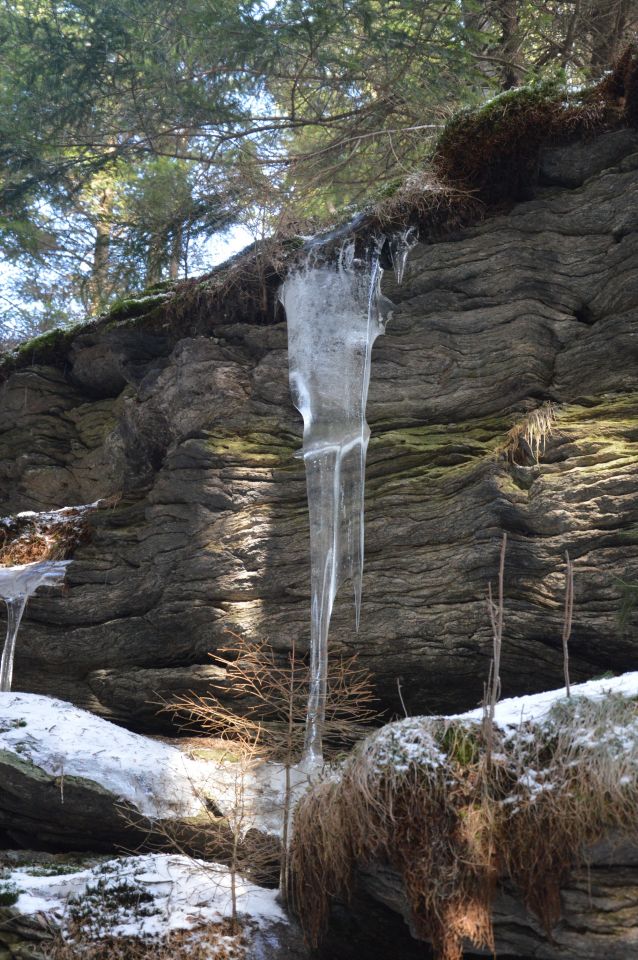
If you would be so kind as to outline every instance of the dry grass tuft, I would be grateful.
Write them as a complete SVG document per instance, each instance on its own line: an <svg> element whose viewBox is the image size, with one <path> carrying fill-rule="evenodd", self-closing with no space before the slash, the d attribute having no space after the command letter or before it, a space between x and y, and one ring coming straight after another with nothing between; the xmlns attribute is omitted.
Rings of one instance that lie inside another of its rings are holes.
<svg viewBox="0 0 638 960"><path fill-rule="evenodd" d="M410 226L417 227L422 242L433 242L466 224L481 219L485 212L484 206L468 191L450 185L438 178L432 170L415 171L403 182L393 194L381 200L374 206L366 223L366 230L386 232L404 229Z"/></svg>
<svg viewBox="0 0 638 960"><path fill-rule="evenodd" d="M174 931L163 937L146 940L132 937L112 937L102 940L87 940L79 929L71 932L69 938L58 933L51 943L39 947L39 955L47 960L245 960L247 940L245 934L234 930L230 921L225 920L215 924L209 924L186 931Z"/></svg>
<svg viewBox="0 0 638 960"><path fill-rule="evenodd" d="M88 517L90 511L85 507L67 507L59 510L28 515L0 518L0 566L14 566L44 560L55 560L66 559L79 544L88 542L91 535L91 529Z"/></svg>
<svg viewBox="0 0 638 960"><path fill-rule="evenodd" d="M162 320L165 325L181 331L187 330L191 333L206 334L221 324L249 322L267 325L281 321L281 309L278 299L278 290L286 274L296 262L304 241L297 235L280 231L275 236L256 242L245 251L206 276L184 281L176 287L175 294L162 309ZM150 321L154 327L156 321L151 316Z"/></svg>
<svg viewBox="0 0 638 960"><path fill-rule="evenodd" d="M558 702L545 722L495 730L496 748L490 763L486 762L486 746L480 724L434 718L414 718L391 724L363 743L338 773L320 783L300 801L295 816L291 855L293 904L313 945L319 943L333 897L349 898L357 868L375 860L388 863L401 874L418 933L432 942L441 960L460 960L464 939L480 949L493 949L491 904L499 875L514 881L549 933L558 916L560 883L584 849L612 826L636 834L638 807L638 702L611 696L600 703L576 698Z"/></svg>
<svg viewBox="0 0 638 960"><path fill-rule="evenodd" d="M528 776L528 783L519 790L507 824L507 842L502 845L502 857L507 873L515 879L527 903L549 932L560 917L559 889L569 870L582 854L583 847L598 840L606 829L617 829L635 836L638 826L638 701L612 695L600 703L577 697L563 700L553 708L540 740L529 740L522 753L522 776Z"/></svg>
<svg viewBox="0 0 638 960"><path fill-rule="evenodd" d="M340 776L320 784L300 801L295 817L291 856L293 906L300 915L310 942L317 946L326 923L332 897L347 898L352 888L356 866L379 858L392 864L403 876L417 932L431 940L446 960L459 960L461 941L466 937L485 949L493 946L489 909L490 893L496 878L491 831L486 828L485 815L492 807L483 801L483 767L470 767L471 777L457 759L447 763L440 744L447 736L452 756L458 747L464 757L468 738L473 742L476 731L459 732L443 723L421 719L394 723L366 741L345 765ZM451 770L458 772L453 791L449 788Z"/></svg>
<svg viewBox="0 0 638 960"><path fill-rule="evenodd" d="M505 444L500 448L498 452L506 455L509 462L525 465L530 463L538 463L545 450L547 439L552 435L556 418L556 407L550 402L546 402L540 407L530 412L510 429L507 435Z"/></svg>

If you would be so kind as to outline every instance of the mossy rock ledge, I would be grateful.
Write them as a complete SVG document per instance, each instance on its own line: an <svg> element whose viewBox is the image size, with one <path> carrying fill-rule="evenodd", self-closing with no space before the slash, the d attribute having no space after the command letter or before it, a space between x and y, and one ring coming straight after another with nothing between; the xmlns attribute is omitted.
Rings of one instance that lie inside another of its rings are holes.
<svg viewBox="0 0 638 960"><path fill-rule="evenodd" d="M368 414L372 431L367 474L366 566L361 630L357 636L348 588L337 599L330 639L334 653L359 652L388 711L400 710L397 680L410 713L448 712L475 706L482 694L492 648L485 590L496 578L502 533L508 532L502 672L503 695L531 692L560 684L565 550L575 564L575 605L571 649L573 680L638 668L638 134L619 130L545 153L533 198L441 242L414 248L401 288L386 273L385 292L397 305L385 336L375 344ZM14 673L15 689L55 695L138 729L161 731L169 721L156 707L160 699L206 689L211 677L210 652L228 644L228 630L256 639L267 638L282 652L309 639L308 521L303 463L293 457L301 442L301 424L289 398L285 322L235 321L219 311L205 336L169 329L155 297L146 316L142 300L129 318L86 327L66 345L63 361L39 355L4 379L0 412L0 487L6 513L117 499L92 515L93 538L76 549L64 593L44 592L31 599L20 633ZM524 449L508 449L508 432L549 402L556 416L538 461Z"/></svg>

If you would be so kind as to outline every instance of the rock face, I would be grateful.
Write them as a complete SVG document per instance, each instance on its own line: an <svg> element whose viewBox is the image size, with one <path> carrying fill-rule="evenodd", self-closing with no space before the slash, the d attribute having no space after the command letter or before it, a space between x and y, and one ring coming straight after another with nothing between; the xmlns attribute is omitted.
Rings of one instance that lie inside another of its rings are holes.
<svg viewBox="0 0 638 960"><path fill-rule="evenodd" d="M561 903L562 917L548 938L536 918L527 911L511 886L505 884L497 892L493 913L494 929L497 955L552 960L599 960L603 956L609 960L625 960L638 954L638 847L634 844L617 838L614 843L602 843L589 851L587 868L575 870L561 889ZM361 874L361 889L377 901L399 914L410 924L409 911L400 880L392 871L379 866Z"/></svg>
<svg viewBox="0 0 638 960"><path fill-rule="evenodd" d="M575 606L570 658L573 680L638 667L635 603L638 587L638 137L624 130L547 155L535 198L444 243L414 249L400 289L386 276L385 293L398 305L385 336L375 344L368 415L373 434L368 455L366 557L362 626L357 636L347 588L336 603L330 642L335 653L357 652L375 675L384 706L398 708L397 681L410 713L469 708L480 700L492 647L484 594L496 574L502 532L508 532L502 685L504 696L550 687L562 682L561 632L565 549L575 563ZM15 372L1 388L0 484L6 512L51 508L120 495L118 505L95 513L93 542L77 548L64 595L38 595L30 601L18 641L13 687L58 696L133 726L158 729L157 700L172 693L204 688L219 672L207 655L227 642L227 630L270 641L283 652L295 638L302 648L309 638L309 555L304 473L293 452L300 446L301 425L288 394L285 324L225 323L221 316L212 337L184 338L172 346L161 324L121 321L74 338L64 367L31 366ZM504 454L509 430L547 400L555 404L556 420L538 464L524 445Z"/></svg>

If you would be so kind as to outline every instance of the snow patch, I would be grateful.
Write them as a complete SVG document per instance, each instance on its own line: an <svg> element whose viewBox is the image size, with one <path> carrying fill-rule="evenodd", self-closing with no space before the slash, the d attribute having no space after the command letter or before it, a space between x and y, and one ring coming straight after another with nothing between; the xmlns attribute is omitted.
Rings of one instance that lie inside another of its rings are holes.
<svg viewBox="0 0 638 960"><path fill-rule="evenodd" d="M526 722L537 723L547 717L553 707L561 701L567 701L565 687L554 690L502 700L496 705L495 722L500 728L517 727ZM638 671L623 674L618 677L593 680L571 686L572 699L583 697L597 702L613 695L629 698L638 698ZM451 715L448 719L458 720L481 721L483 716L483 707L459 714Z"/></svg>
<svg viewBox="0 0 638 960"><path fill-rule="evenodd" d="M145 816L156 819L169 819L195 816L203 812L209 799L232 822L239 817L241 834L253 828L279 837L282 833L285 786L285 768L275 763L246 764L218 758L212 759L189 756L176 747L127 730L66 702L36 694L0 692L0 750L7 750L56 777L70 776L83 777L98 784L121 800L130 802ZM298 796L308 784L308 774L301 769L291 769L293 795Z"/></svg>
<svg viewBox="0 0 638 960"><path fill-rule="evenodd" d="M368 755L374 768L386 770L390 768L395 774L406 772L414 765L435 769L444 765L448 759L437 744L432 731L427 724L427 718L416 717L403 719L384 726L379 733L367 741L363 749Z"/></svg>
<svg viewBox="0 0 638 960"><path fill-rule="evenodd" d="M97 783L120 799L133 803L143 815L155 818L189 817L198 814L203 807L197 786L202 777L201 765L184 756L175 748L128 731L66 702L35 694L0 692L0 749L8 751L53 775L82 777Z"/></svg>
<svg viewBox="0 0 638 960"><path fill-rule="evenodd" d="M107 937L128 937L151 938L164 936L172 931L193 929L204 923L217 923L232 916L231 874L227 866L170 854L150 854L112 859L76 873L48 876L33 875L34 867L21 867L6 875L2 880L14 884L20 892L15 908L22 915L42 914L65 932L74 921L82 920L82 933L96 939ZM236 876L237 910L240 915L260 923L286 922L286 915L277 902L277 892L258 886Z"/></svg>

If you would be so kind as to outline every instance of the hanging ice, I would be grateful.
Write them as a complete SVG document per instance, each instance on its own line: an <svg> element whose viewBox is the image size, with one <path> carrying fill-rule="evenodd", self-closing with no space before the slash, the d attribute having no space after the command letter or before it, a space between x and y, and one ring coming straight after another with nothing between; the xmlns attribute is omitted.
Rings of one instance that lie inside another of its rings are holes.
<svg viewBox="0 0 638 960"><path fill-rule="evenodd" d="M395 277L398 284L402 283L406 265L410 251L417 244L418 232L415 227L410 227L405 230L390 237L387 242L389 255Z"/></svg>
<svg viewBox="0 0 638 960"><path fill-rule="evenodd" d="M343 248L337 265L306 265L286 278L281 295L288 322L289 368L292 400L304 419L303 457L305 462L310 520L311 561L311 648L310 685L305 754L310 763L321 760L327 677L327 638L334 600L340 583L348 577L353 583L357 629L360 611L364 544L363 512L365 463L369 432L365 412L370 376L371 348L377 336L383 332L390 304L380 293L381 270L378 249L361 261L354 257L354 243Z"/></svg>
<svg viewBox="0 0 638 960"><path fill-rule="evenodd" d="M0 597L4 600L7 607L7 633L0 665L0 692L8 692L11 688L16 639L20 624L28 598L42 585L53 586L62 584L70 560L56 561L45 560L26 564L0 568Z"/></svg>

